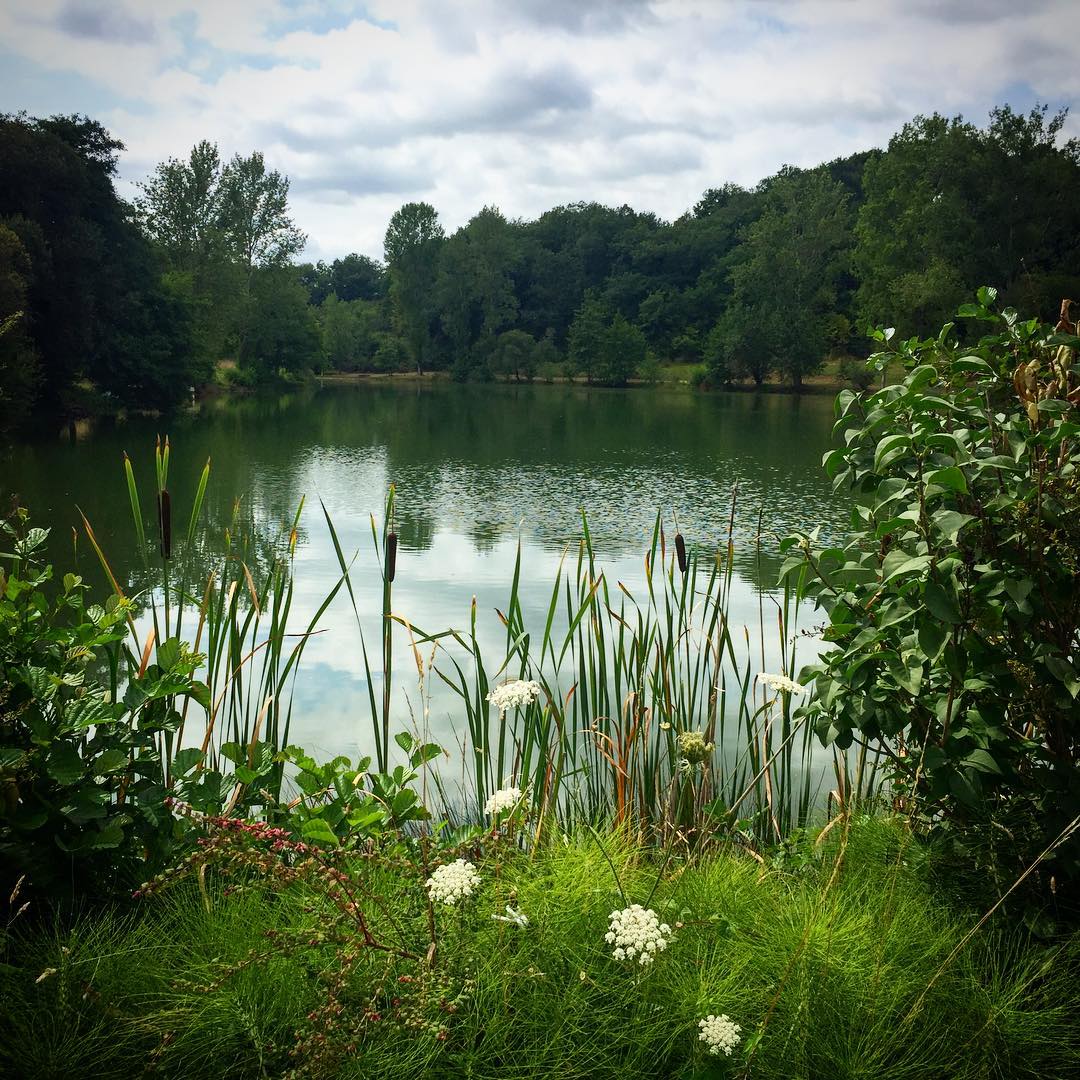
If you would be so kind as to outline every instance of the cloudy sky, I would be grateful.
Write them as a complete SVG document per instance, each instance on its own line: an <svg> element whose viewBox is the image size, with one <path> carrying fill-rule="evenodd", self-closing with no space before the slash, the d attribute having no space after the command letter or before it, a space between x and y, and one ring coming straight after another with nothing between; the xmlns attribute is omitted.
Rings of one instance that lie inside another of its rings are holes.
<svg viewBox="0 0 1080 1080"><path fill-rule="evenodd" d="M1080 69L1075 54L1080 27L1074 0L656 0L371 0L0 0L0 111L85 112L101 120L128 146L120 167L124 195L163 158L183 155L201 138L217 141L224 157L257 149L290 178L295 219L309 234L308 257L331 258L355 249L379 257L387 218L402 202L422 199L435 204L450 231L487 203L511 217L533 217L551 206L584 199L627 204L672 218L692 206L703 190L728 180L752 184L785 163L809 165L884 142L907 118L935 110L982 121L994 103L1080 105ZM1068 121L1067 133L1080 136L1080 106Z"/></svg>

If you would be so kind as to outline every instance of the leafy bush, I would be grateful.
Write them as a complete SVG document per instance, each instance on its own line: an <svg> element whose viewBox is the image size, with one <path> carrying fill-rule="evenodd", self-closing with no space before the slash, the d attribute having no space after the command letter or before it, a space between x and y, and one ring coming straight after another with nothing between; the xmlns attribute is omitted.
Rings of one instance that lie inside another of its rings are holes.
<svg viewBox="0 0 1080 1080"><path fill-rule="evenodd" d="M9 574L0 573L0 855L8 888L24 873L34 887L53 893L107 892L141 878L144 859L161 860L169 849L173 822L163 806L165 778L162 745L182 723L176 702L187 695L205 704L208 688L192 677L200 660L175 639L160 643L155 663L133 661L121 644L127 636L128 603L113 596L105 606L86 603L87 587L78 575L66 574L56 590L51 567L37 562L49 533L28 526L28 515L22 510L0 526L12 550L3 554L13 562Z"/></svg>
<svg viewBox="0 0 1080 1080"><path fill-rule="evenodd" d="M914 798L926 819L942 830L979 826L964 839L983 838L997 863L1004 850L1025 865L1052 843L1061 843L1052 855L1057 876L1080 869L1080 848L1075 837L1080 806L1080 453L1080 384L1075 327L1064 318L1057 330L992 307L997 293L985 288L958 313L990 330L972 346L962 346L948 323L937 338L893 343L891 331L875 332L882 349L870 359L880 367L897 354L909 370L903 382L862 398L846 390L836 400L836 432L845 443L823 459L836 488L856 494L850 537L843 547L822 544L815 533L786 540L783 574L793 576L830 616L824 636L831 646L811 670L818 694L807 710L823 742L845 747L857 738L878 746L890 761L898 799Z"/></svg>

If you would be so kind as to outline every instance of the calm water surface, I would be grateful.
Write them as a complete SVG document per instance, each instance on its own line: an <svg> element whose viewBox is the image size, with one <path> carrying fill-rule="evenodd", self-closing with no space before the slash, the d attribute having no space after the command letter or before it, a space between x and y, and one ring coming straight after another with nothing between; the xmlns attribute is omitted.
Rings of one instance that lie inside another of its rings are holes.
<svg viewBox="0 0 1080 1080"><path fill-rule="evenodd" d="M643 557L659 509L671 534L675 515L689 543L712 548L726 538L734 488L737 578L731 619L756 626L762 594L774 584L777 561L755 554L759 520L768 543L793 528L840 527L845 512L819 467L832 421L832 398L536 386L469 386L379 381L264 398L216 402L165 421L137 418L17 448L5 461L1 487L18 492L38 524L52 526L53 557L64 567L71 562L70 539L82 507L128 590L140 589L121 454L132 456L146 507L151 505L154 436L168 431L173 448L170 478L177 532L184 529L198 472L210 456L213 473L205 510L209 544L229 526L235 497L264 560L287 531L302 496L306 498L297 553L293 628L300 630L339 577L337 561L318 504L325 503L347 553L358 552L356 578L367 646L377 652L381 589L371 543L371 514L380 526L387 484L397 484L399 553L393 608L425 631L467 626L474 595L488 658L495 659L506 638L493 609L506 606L518 542L522 547L522 602L528 619L542 622L560 557L581 536L581 507L586 510L599 561L610 578L633 590L644 582ZM327 632L310 641L296 685L292 739L323 753L369 751L367 700L358 633L346 598L330 608L322 623ZM433 681L430 718L433 736L449 742L457 716L452 696ZM394 707L402 719L419 709L415 675L403 644ZM83 542L79 551L80 568L89 581L102 579Z"/></svg>

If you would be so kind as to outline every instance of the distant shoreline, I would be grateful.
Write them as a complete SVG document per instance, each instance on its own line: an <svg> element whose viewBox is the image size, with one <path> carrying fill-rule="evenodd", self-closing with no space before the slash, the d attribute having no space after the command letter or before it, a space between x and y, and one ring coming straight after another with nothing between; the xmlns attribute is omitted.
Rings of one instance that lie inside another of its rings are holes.
<svg viewBox="0 0 1080 1080"><path fill-rule="evenodd" d="M798 391L791 384L771 381L759 385L744 382L698 391L686 380L659 380L652 382L632 378L624 387L607 387L578 378L557 377L551 380L535 379L531 381L502 377L492 378L491 383L513 386L570 386L601 390L640 389L676 389L705 393L756 393L798 395L834 395L845 389L851 389L849 384L826 375L807 377ZM420 373L413 371L396 373L362 372L328 372L312 376L321 385L345 385L372 382L452 382L448 371L431 371Z"/></svg>

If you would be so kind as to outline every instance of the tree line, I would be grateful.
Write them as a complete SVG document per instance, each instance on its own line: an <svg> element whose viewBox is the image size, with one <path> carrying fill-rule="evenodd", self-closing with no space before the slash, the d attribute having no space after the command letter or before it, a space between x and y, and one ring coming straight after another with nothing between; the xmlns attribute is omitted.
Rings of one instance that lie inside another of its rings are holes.
<svg viewBox="0 0 1080 1080"><path fill-rule="evenodd" d="M202 141L184 158L161 163L128 204L113 187L121 143L87 117L0 116L0 407L10 416L77 411L85 394L103 395L125 405L165 406L211 378L225 359L233 382L252 383L313 371L447 371L459 379L569 375L608 385L654 376L663 363L692 363L712 386L779 377L797 387L831 355L859 354L867 325L885 324L928 335L980 284L994 284L1005 301L1051 318L1063 296L1080 296L1080 142L1060 138L1065 116L1040 105L1024 115L1004 104L981 127L958 117L915 117L881 150L864 151L808 170L786 166L751 189L730 183L706 191L694 207L672 222L631 208L579 203L556 207L530 221L510 219L490 205L449 234L430 203L408 202L394 213L386 230L382 262L357 253L326 263L297 262L307 240L291 218L287 178L268 168L259 152L222 161L215 145Z"/></svg>

